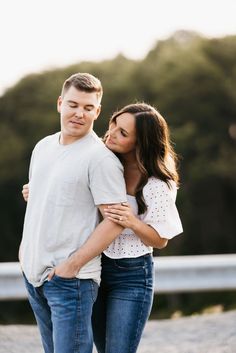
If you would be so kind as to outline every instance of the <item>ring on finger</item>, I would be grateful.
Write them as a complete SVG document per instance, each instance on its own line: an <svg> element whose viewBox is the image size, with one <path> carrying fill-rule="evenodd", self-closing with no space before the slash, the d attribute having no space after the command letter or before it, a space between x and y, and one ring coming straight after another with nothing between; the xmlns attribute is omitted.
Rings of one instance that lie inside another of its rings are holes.
<svg viewBox="0 0 236 353"><path fill-rule="evenodd" d="M122 216L120 216L119 219L121 222L123 220Z"/></svg>

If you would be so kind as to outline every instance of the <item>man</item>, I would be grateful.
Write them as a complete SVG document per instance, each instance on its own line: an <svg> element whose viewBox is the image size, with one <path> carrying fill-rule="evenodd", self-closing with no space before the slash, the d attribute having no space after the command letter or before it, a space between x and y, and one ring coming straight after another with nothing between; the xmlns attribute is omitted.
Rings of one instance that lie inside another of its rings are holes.
<svg viewBox="0 0 236 353"><path fill-rule="evenodd" d="M102 214L107 204L113 204L126 201L126 193L122 166L118 159L104 145L93 131L93 123L98 117L101 109L102 87L100 81L92 75L85 73L78 73L67 79L63 86L61 95L58 99L57 106L60 117L61 131L43 139L36 145L33 151L30 165L29 180L30 194L28 199L22 240L20 248L20 260L29 296L29 300L34 312L40 331L45 353L91 353L93 344L91 322L92 306L96 298L101 269L99 253L120 233L122 227L106 219L99 224L99 209Z"/></svg>

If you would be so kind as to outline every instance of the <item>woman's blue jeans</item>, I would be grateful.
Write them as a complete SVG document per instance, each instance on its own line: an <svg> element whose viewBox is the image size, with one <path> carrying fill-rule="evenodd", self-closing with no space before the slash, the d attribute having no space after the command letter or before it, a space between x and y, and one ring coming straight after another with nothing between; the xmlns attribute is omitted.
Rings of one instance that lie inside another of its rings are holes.
<svg viewBox="0 0 236 353"><path fill-rule="evenodd" d="M40 332L45 353L92 353L93 345L92 325L91 324L92 308L97 296L98 285L93 280L89 279L81 280L76 278L70 279L65 279L55 275L51 281L45 282L41 287L33 287L24 276L30 304L31 304Z"/></svg>
<svg viewBox="0 0 236 353"><path fill-rule="evenodd" d="M135 353L139 344L144 327L150 313L153 299L153 264L152 255L148 254L137 258L111 259L104 255L102 257L102 279L97 298L93 308L93 314L92 319L94 340L98 353Z"/></svg>

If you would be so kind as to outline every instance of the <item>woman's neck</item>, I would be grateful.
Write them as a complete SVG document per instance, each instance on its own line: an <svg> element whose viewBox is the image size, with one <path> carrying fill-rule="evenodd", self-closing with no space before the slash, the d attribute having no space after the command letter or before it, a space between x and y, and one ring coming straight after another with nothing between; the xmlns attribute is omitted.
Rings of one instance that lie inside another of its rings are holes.
<svg viewBox="0 0 236 353"><path fill-rule="evenodd" d="M136 159L135 156L129 155L124 155L126 156L122 156L122 161L124 168L124 176L126 184L127 194L131 195L135 195L136 189L137 186L141 178L141 173L138 167L138 164Z"/></svg>
<svg viewBox="0 0 236 353"><path fill-rule="evenodd" d="M121 160L123 165L125 169L132 169L137 168L138 170L138 164L136 158L137 157L133 154L129 153L130 154L125 154L121 155Z"/></svg>

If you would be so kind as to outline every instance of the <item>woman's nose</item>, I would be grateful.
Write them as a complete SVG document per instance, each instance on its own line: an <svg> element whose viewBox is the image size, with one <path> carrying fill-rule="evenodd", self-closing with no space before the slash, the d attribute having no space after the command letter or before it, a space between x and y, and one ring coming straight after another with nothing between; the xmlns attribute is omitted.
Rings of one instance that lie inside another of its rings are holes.
<svg viewBox="0 0 236 353"><path fill-rule="evenodd" d="M111 129L109 131L110 136L114 137L116 132L115 129L115 128Z"/></svg>

